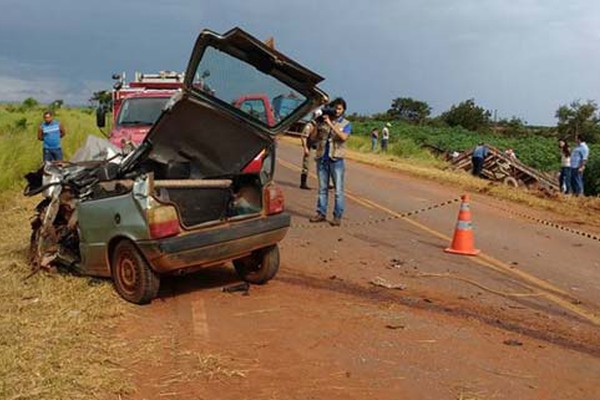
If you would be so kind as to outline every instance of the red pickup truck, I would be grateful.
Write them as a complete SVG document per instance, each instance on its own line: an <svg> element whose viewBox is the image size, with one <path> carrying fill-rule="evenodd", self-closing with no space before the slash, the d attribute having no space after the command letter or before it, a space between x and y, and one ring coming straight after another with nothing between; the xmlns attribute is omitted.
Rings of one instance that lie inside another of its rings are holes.
<svg viewBox="0 0 600 400"><path fill-rule="evenodd" d="M297 108L303 100L292 93L285 95L280 95L272 99L263 93L255 93L241 96L234 101L233 106L241 109L270 126L274 126L282 119L286 117L289 113Z"/></svg>

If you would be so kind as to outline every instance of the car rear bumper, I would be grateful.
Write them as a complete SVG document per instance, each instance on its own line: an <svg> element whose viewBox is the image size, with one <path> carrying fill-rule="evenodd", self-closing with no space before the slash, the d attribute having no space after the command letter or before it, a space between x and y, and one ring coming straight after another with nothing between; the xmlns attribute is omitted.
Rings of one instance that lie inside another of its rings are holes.
<svg viewBox="0 0 600 400"><path fill-rule="evenodd" d="M246 221L241 221L215 227L211 229L158 240L137 242L138 246L154 270L159 273L168 273L197 266L208 266L222 263L241 257L250 253L254 250L275 244L283 239L290 225L290 215L286 213Z"/></svg>

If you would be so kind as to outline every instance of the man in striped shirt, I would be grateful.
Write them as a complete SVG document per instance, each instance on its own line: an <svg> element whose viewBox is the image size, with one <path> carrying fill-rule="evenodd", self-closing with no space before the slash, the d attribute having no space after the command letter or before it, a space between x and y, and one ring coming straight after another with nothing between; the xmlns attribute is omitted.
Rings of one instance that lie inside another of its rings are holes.
<svg viewBox="0 0 600 400"><path fill-rule="evenodd" d="M64 128L59 121L54 120L54 116L52 111L45 111L43 115L44 122L39 125L38 132L38 140L43 141L43 161L58 161L63 159L61 144L61 140L66 134Z"/></svg>

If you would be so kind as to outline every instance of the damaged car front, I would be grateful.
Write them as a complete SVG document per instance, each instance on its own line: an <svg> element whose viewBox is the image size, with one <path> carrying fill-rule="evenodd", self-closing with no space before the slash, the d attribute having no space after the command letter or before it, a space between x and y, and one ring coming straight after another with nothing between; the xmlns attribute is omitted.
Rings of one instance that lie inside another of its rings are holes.
<svg viewBox="0 0 600 400"><path fill-rule="evenodd" d="M201 33L194 48L186 73L184 89L173 97L140 146L124 158L106 154L105 160L46 166L45 170L29 176L28 194L34 194L43 190L49 195L39 204L32 228L32 263L35 269L57 265L69 266L84 274L112 278L116 289L123 298L134 303L147 303L158 294L161 274L178 273L232 261L241 278L252 283L265 283L275 275L279 266L278 242L283 239L290 224L290 216L285 212L282 192L273 181L275 162L275 137L312 109L326 102L327 96L316 87L322 78L241 30L236 28L222 35L206 30ZM235 100L248 93L266 93L271 99L291 95L302 100L295 107L279 113L277 120L265 121L254 110L235 107Z"/></svg>

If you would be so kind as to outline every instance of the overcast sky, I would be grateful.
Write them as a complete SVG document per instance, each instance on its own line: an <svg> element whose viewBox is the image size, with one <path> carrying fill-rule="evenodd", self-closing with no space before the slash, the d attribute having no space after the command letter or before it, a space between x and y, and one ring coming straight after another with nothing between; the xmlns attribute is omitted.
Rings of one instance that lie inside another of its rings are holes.
<svg viewBox="0 0 600 400"><path fill-rule="evenodd" d="M430 103L435 115L468 98L504 117L518 116L531 124L555 125L554 113L558 106L576 100L597 100L600 83L600 1L514 0L431 0L415 1L393 0L300 1L264 0L229 1L187 0L105 0L101 2L66 0L0 0L0 101L20 101L30 96L45 102L60 98L71 104L85 103L93 91L110 88L112 72L126 71L132 77L133 71L184 70L197 33L205 27L221 33L237 25L261 39L274 35L277 48L325 77L322 87L333 96L341 95L348 100L349 112L368 113L385 111L394 97L411 97Z"/></svg>

